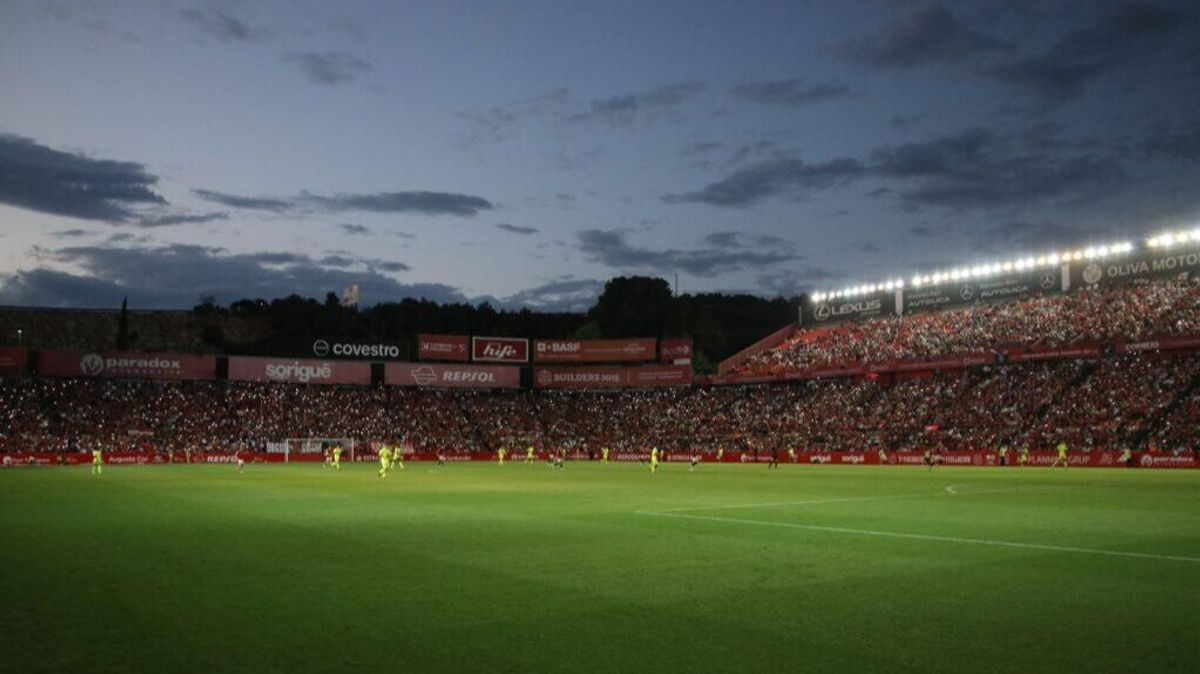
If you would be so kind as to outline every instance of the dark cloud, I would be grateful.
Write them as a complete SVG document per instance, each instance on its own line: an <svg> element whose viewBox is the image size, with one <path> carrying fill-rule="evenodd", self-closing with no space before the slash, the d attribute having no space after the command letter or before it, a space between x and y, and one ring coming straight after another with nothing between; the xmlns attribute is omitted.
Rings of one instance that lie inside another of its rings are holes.
<svg viewBox="0 0 1200 674"><path fill-rule="evenodd" d="M293 207L292 202L281 199L265 197L251 197L231 194L203 189L193 189L192 193L201 199L231 207L246 210L262 210L274 212L283 212Z"/></svg>
<svg viewBox="0 0 1200 674"><path fill-rule="evenodd" d="M366 194L341 194L330 196L322 196L305 193L301 199L330 212L363 211L386 213L413 212L431 215L442 215L474 216L481 210L490 210L494 205L481 197L463 194L423 191L405 191L403 192L385 192Z"/></svg>
<svg viewBox="0 0 1200 674"><path fill-rule="evenodd" d="M91 235L97 233L92 231L81 229L70 229L66 230L62 230L53 232L49 235L58 238L76 238Z"/></svg>
<svg viewBox="0 0 1200 674"><path fill-rule="evenodd" d="M355 224L344 223L337 226L348 235L364 235L369 234L371 230L366 226Z"/></svg>
<svg viewBox="0 0 1200 674"><path fill-rule="evenodd" d="M284 60L296 64L304 75L313 83L326 86L338 85L355 79L359 76L371 72L373 68L372 64L362 59L347 53L338 51L328 51L324 52L309 52L291 53L284 56Z"/></svg>
<svg viewBox="0 0 1200 674"><path fill-rule="evenodd" d="M799 269L791 270L782 270L758 275L756 281L759 287L769 293L777 296L791 298L806 292L837 283L848 277L844 272L821 267L808 266Z"/></svg>
<svg viewBox="0 0 1200 674"><path fill-rule="evenodd" d="M0 133L0 203L50 214L115 223L131 221L137 217L135 208L149 204L166 205L166 200L151 189L158 181L141 163L95 159L80 154L57 151L27 138Z"/></svg>
<svg viewBox="0 0 1200 674"><path fill-rule="evenodd" d="M144 215L131 220L130 224L144 228L151 228L187 224L199 224L228 219L228 214L223 212L212 212L201 214L174 214Z"/></svg>
<svg viewBox="0 0 1200 674"><path fill-rule="evenodd" d="M575 113L567 117L568 121L579 122L598 120L617 126L628 126L636 120L639 113L648 113L676 106L700 94L705 88L705 84L698 81L686 81L660 86L649 91L635 94L619 95L591 101L588 111Z"/></svg>
<svg viewBox="0 0 1200 674"><path fill-rule="evenodd" d="M703 203L715 206L730 207L747 207L770 197L784 194L800 197L812 192L847 183L864 175L865 169L859 161L845 158L832 160L821 164L809 164L799 159L782 157L762 161L738 170L722 180L708 185L696 192L664 195L663 200L668 203Z"/></svg>
<svg viewBox="0 0 1200 674"><path fill-rule="evenodd" d="M737 248L742 246L738 240L740 233L732 231L721 231L708 234L704 239L705 243L711 246L722 248Z"/></svg>
<svg viewBox="0 0 1200 674"><path fill-rule="evenodd" d="M268 32L262 28L253 27L226 11L210 6L197 8L189 8L180 10L179 14L182 19L210 37L226 43L251 41L263 38L268 36Z"/></svg>
<svg viewBox="0 0 1200 674"><path fill-rule="evenodd" d="M984 70L985 74L999 81L1025 88L1045 102L1058 103L1080 97L1088 83L1104 74L1133 62L1163 47L1168 36L1179 28L1183 17L1179 12L1151 4L1125 5L1107 14L1087 28L1067 33L1046 51L1024 59L1000 64Z"/></svg>
<svg viewBox="0 0 1200 674"><path fill-rule="evenodd" d="M1150 156L1164 156L1177 159L1192 160L1200 160L1200 121L1193 121L1190 126L1178 129L1157 128L1142 142L1142 149Z"/></svg>
<svg viewBox="0 0 1200 674"><path fill-rule="evenodd" d="M943 63L960 61L983 52L1006 49L1010 46L963 23L945 6L938 4L907 12L893 21L881 35L845 41L834 46L834 52L854 62L880 69L910 67L939 62Z"/></svg>
<svg viewBox="0 0 1200 674"><path fill-rule="evenodd" d="M465 216L473 216L481 210L489 210L494 207L489 201L481 197L463 194L425 191L384 192L363 194L320 195L304 192L293 198L263 197L250 197L206 190L193 190L193 194L203 199L242 209L282 212L304 207L313 208L334 213L354 211L389 213L412 212L434 215L443 214Z"/></svg>
<svg viewBox="0 0 1200 674"><path fill-rule="evenodd" d="M468 148L482 142L499 142L509 139L512 135L512 127L519 122L528 118L535 118L544 121L550 121L561 116L561 108L571 100L571 91L564 87L558 87L540 95L503 104L454 112L455 116L466 120L472 124L474 128L462 145Z"/></svg>
<svg viewBox="0 0 1200 674"><path fill-rule="evenodd" d="M489 296L473 298L474 303L486 301L496 307L512 309L528 308L541 311L582 313L593 307L604 288L604 282L597 280L564 278L518 292L503 298L497 298Z"/></svg>
<svg viewBox="0 0 1200 674"><path fill-rule="evenodd" d="M792 106L804 106L847 95L849 90L846 86L830 82L811 84L799 79L776 80L750 82L737 85L732 88L732 94L748 101L765 104Z"/></svg>
<svg viewBox="0 0 1200 674"><path fill-rule="evenodd" d="M742 249L728 250L716 247L684 250L673 249L654 250L632 246L626 241L624 233L618 230L604 230L590 229L578 233L578 248L587 259L613 268L639 270L668 271L681 271L695 275L709 275L762 267L800 259L799 255L788 250L778 248L767 251L758 251Z"/></svg>
<svg viewBox="0 0 1200 674"><path fill-rule="evenodd" d="M215 248L179 244L160 247L132 248L102 247L70 247L54 252L53 261L78 267L83 273L75 274L44 268L19 271L0 278L0 304L31 306L67 306L82 307L115 306L126 295L132 305L144 308L186 308L195 305L200 295L211 294L222 304L250 297L276 298L295 293L319 298L329 291L338 292L352 283L359 283L366 304L416 297L443 302L462 302L468 299L455 288L439 284L402 284L373 270L355 271L328 267L308 256L286 253L230 254Z"/></svg>
<svg viewBox="0 0 1200 674"><path fill-rule="evenodd" d="M496 228L512 233L523 235L528 235L536 233L540 231L539 229L533 227L512 225L508 223L496 223Z"/></svg>
<svg viewBox="0 0 1200 674"><path fill-rule="evenodd" d="M1065 201L1098 194L1118 183L1123 175L1120 159L1111 153L1074 150L1065 142L1050 150L1027 149L1018 136L1005 136L984 128L972 128L959 133L926 141L875 149L869 169L879 175L896 179L908 186L898 189L902 199L912 206L932 205L957 209L982 208L1024 208L1048 202Z"/></svg>
<svg viewBox="0 0 1200 674"><path fill-rule="evenodd" d="M857 252L867 254L873 254L881 252L879 244L869 241L850 243L849 248Z"/></svg>

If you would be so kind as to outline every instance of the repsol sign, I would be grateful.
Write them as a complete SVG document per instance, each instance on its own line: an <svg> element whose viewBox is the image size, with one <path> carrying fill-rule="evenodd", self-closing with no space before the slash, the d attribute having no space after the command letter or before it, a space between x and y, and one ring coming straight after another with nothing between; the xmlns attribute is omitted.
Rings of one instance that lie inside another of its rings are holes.
<svg viewBox="0 0 1200 674"><path fill-rule="evenodd" d="M312 353L316 356L322 358L379 359L400 360L403 355L403 351L399 345L384 343L362 343L316 339L312 345Z"/></svg>

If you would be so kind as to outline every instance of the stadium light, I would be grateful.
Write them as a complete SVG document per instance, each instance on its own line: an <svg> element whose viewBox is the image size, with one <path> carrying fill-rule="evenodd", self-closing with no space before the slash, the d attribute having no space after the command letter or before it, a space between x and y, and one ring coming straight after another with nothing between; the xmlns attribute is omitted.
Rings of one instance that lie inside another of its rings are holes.
<svg viewBox="0 0 1200 674"><path fill-rule="evenodd" d="M918 288L950 281L977 279L1015 271L1025 271L1043 267L1053 267L1063 263L1086 260L1103 259L1114 255L1132 252L1135 248L1135 244L1127 240L1118 243L1088 246L1084 248L1061 253L1053 252L1041 255L957 267L924 275L916 274L912 276L907 285ZM890 279L873 283L847 287L841 290L817 293L812 294L813 301L825 301L830 299L854 297L881 292L890 292L907 287L904 278ZM1164 233L1146 240L1146 246L1150 248L1166 247L1191 241L1200 242L1200 226L1191 230Z"/></svg>

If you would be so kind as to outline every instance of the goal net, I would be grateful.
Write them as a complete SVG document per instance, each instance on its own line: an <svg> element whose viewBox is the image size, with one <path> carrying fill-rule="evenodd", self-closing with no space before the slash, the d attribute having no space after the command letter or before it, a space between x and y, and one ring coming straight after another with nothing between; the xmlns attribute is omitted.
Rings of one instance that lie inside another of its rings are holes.
<svg viewBox="0 0 1200 674"><path fill-rule="evenodd" d="M332 451L333 448L339 446L343 449L342 461L353 462L355 458L355 451L356 441L352 438L318 438L290 438L281 443L271 443L268 447L268 452L278 452L283 453L285 462L294 462L298 461L313 462L323 461L326 450Z"/></svg>

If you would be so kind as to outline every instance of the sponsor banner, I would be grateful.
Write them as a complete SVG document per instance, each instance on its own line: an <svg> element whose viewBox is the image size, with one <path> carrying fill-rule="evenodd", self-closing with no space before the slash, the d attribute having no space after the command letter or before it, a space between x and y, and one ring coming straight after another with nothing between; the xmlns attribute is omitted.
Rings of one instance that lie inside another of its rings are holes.
<svg viewBox="0 0 1200 674"><path fill-rule="evenodd" d="M0 377L5 376L25 375L28 363L28 352L26 349L17 347L0 347Z"/></svg>
<svg viewBox="0 0 1200 674"><path fill-rule="evenodd" d="M450 335L420 334L418 338L418 360L427 361L458 361L465 362L469 360L470 350L468 336Z"/></svg>
<svg viewBox="0 0 1200 674"><path fill-rule="evenodd" d="M1075 262L1070 265L1070 280L1072 288L1110 285L1138 279L1165 278L1185 273L1193 274L1200 271L1200 251L1196 251L1168 250L1147 252L1134 256L1121 257L1110 260L1097 260L1086 262Z"/></svg>
<svg viewBox="0 0 1200 674"><path fill-rule="evenodd" d="M514 363L525 363L529 361L529 340L522 338L484 337L472 337L472 360L479 362Z"/></svg>
<svg viewBox="0 0 1200 674"><path fill-rule="evenodd" d="M1184 349L1194 349L1200 347L1200 336L1187 336L1183 337L1165 337L1156 339L1125 343L1118 345L1117 350L1124 353L1132 353Z"/></svg>
<svg viewBox="0 0 1200 674"><path fill-rule="evenodd" d="M692 374L690 366L669 365L651 365L627 367L539 367L534 369L534 388L624 388L674 386L685 386L691 384Z"/></svg>
<svg viewBox="0 0 1200 674"><path fill-rule="evenodd" d="M402 359L406 353L401 345L383 342L357 342L342 340L315 339L311 347L312 354L318 358L397 360Z"/></svg>
<svg viewBox="0 0 1200 674"><path fill-rule="evenodd" d="M535 340L534 362L631 362L656 360L656 340L652 338L632 338L627 339L559 340Z"/></svg>
<svg viewBox="0 0 1200 674"><path fill-rule="evenodd" d="M385 381L388 385L451 388L520 388L520 368L511 366L503 366L442 364L386 363L385 368Z"/></svg>
<svg viewBox="0 0 1200 674"><path fill-rule="evenodd" d="M814 326L893 315L899 310L896 301L897 293L889 292L882 292L855 298L844 298L815 303L805 302L801 308L803 325Z"/></svg>
<svg viewBox="0 0 1200 674"><path fill-rule="evenodd" d="M137 378L167 380L194 380L214 378L216 373L216 356L163 353L104 352L99 353L74 351L50 350L40 352L38 362L38 374L49 376L68 376Z"/></svg>
<svg viewBox="0 0 1200 674"><path fill-rule="evenodd" d="M1005 353L1008 361L1014 363L1043 361L1048 360L1094 358L1099 356L1101 349L1100 344L1089 343L1085 344L1077 344L1065 347L1036 347L1007 349Z"/></svg>
<svg viewBox="0 0 1200 674"><path fill-rule="evenodd" d="M659 361L665 363L686 364L682 361L690 362L693 357L693 353L694 345L691 337L679 338L663 339L659 341Z"/></svg>
<svg viewBox="0 0 1200 674"><path fill-rule="evenodd" d="M897 361L886 365L882 370L877 370L872 366L872 371L895 372L902 372L919 371L933 369L954 369L991 364L995 362L996 358L994 354L971 354L951 357L933 358L926 360Z"/></svg>
<svg viewBox="0 0 1200 674"><path fill-rule="evenodd" d="M362 361L330 361L245 357L229 357L228 368L228 379L236 381L249 381L317 384L350 384L369 385L371 381L371 363Z"/></svg>
<svg viewBox="0 0 1200 674"><path fill-rule="evenodd" d="M986 303L1025 298L1036 294L1059 293L1064 292L1062 269L1050 268L1048 269L1015 271L980 279L966 280L925 287L906 287L901 292L901 310L906 315L929 311L967 307L979 303Z"/></svg>

